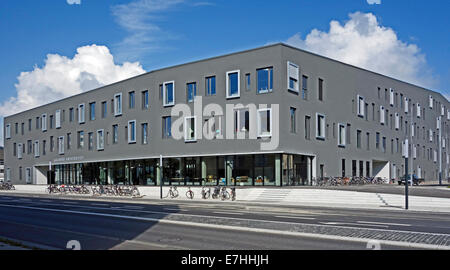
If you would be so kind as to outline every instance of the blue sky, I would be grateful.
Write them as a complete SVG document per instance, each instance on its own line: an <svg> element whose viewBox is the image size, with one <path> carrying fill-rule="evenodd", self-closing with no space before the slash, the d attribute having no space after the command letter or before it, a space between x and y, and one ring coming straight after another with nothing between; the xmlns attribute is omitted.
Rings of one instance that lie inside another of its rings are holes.
<svg viewBox="0 0 450 270"><path fill-rule="evenodd" d="M5 102L16 96L19 89L15 85L21 72L31 72L35 67L44 68L48 54L55 54L72 59L80 47L95 44L105 46L114 58L115 64L120 65L127 61L137 64L134 71L139 73L138 65L146 71L194 60L265 45L269 43L290 41L294 44L303 44L305 48L314 50L316 45L305 42L314 28L326 34L330 29L330 23L333 19L343 25L350 20L349 13L371 14L376 18L379 29L391 29L398 41L406 46L415 45L415 52L406 52L405 48L399 48L398 52L405 52L405 56L399 62L414 63L416 70L404 76L416 84L414 76L427 72L427 77L416 80L425 86L446 94L450 89L450 1L434 0L425 1L411 0L382 0L380 4L369 5L366 0L344 0L248 1L226 0L211 1L199 0L81 0L79 4L68 4L68 0L1 0L0 5L0 60L1 75L0 80L0 102L6 111L11 104ZM399 71L386 69L385 74L392 75ZM96 80L101 84L115 78L107 80ZM317 48L319 53L328 48ZM27 106L20 103L19 109ZM382 55L388 57L392 51ZM380 64L372 69L380 69ZM370 68L370 63L361 63L366 65Z"/></svg>

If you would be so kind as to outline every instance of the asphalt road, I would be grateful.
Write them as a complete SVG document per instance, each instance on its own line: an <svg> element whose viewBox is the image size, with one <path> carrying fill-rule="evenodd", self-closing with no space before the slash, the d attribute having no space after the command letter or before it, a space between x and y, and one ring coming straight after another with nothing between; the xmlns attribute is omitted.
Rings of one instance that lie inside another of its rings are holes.
<svg viewBox="0 0 450 270"><path fill-rule="evenodd" d="M37 247L48 248L65 249L69 240L77 240L83 249L195 249L218 250L249 249L253 250L270 249L367 249L367 239L376 239L382 241L381 249L394 249L423 248L436 246L450 248L450 214L441 213L408 212L384 210L365 210L262 206L239 204L196 202L148 201L144 203L130 203L121 201L101 200L81 200L58 198L52 198L48 196L11 196L1 195L0 200L0 237L9 238L34 243ZM410 242L418 245L408 246Z"/></svg>

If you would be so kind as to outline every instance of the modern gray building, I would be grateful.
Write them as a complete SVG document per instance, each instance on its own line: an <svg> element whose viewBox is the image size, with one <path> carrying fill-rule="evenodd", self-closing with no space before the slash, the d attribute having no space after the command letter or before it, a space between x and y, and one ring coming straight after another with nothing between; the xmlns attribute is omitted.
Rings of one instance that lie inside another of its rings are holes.
<svg viewBox="0 0 450 270"><path fill-rule="evenodd" d="M243 185L268 186L309 185L318 177L364 176L394 179L405 174L405 166L401 151L407 149L412 160L409 166L416 175L429 181L448 176L449 159L447 150L450 116L450 107L447 99L439 93L283 44L276 44L259 48L157 70L4 118L5 178L16 184L46 184L51 182L71 184L117 184L158 185L162 179L164 185Z"/></svg>

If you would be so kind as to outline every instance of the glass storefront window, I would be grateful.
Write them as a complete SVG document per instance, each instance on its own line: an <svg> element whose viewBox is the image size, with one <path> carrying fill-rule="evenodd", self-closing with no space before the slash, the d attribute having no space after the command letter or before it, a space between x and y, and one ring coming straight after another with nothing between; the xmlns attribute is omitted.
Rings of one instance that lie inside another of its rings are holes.
<svg viewBox="0 0 450 270"><path fill-rule="evenodd" d="M240 186L251 185L253 184L253 156L251 155L243 155L241 156L235 156L234 162L233 165L233 177L232 177L230 185L236 185Z"/></svg>

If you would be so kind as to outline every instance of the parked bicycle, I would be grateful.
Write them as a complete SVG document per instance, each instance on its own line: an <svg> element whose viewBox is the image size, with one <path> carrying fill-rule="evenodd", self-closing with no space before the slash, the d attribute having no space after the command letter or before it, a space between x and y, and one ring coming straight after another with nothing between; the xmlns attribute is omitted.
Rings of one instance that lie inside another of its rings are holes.
<svg viewBox="0 0 450 270"><path fill-rule="evenodd" d="M232 201L235 201L236 199L236 189L237 188L233 187L231 189L231 197Z"/></svg>
<svg viewBox="0 0 450 270"><path fill-rule="evenodd" d="M188 191L186 193L186 197L189 199L193 199L194 197L194 192L190 189L192 188L188 187Z"/></svg>
<svg viewBox="0 0 450 270"><path fill-rule="evenodd" d="M168 194L163 198L166 198L170 196L170 198L177 198L179 195L177 188L178 187L172 186L169 189Z"/></svg>
<svg viewBox="0 0 450 270"><path fill-rule="evenodd" d="M220 194L220 197L222 201L225 200L229 200L230 198L230 193L228 192L226 187L222 187Z"/></svg>
<svg viewBox="0 0 450 270"><path fill-rule="evenodd" d="M211 188L203 187L201 192L202 198L203 199L209 199L209 198L211 194Z"/></svg>
<svg viewBox="0 0 450 270"><path fill-rule="evenodd" d="M214 189L212 196L212 199L216 199L219 198L221 189L220 186L216 186Z"/></svg>
<svg viewBox="0 0 450 270"><path fill-rule="evenodd" d="M0 190L15 190L14 184L13 186L11 183L7 182L3 182L1 183L0 184Z"/></svg>

